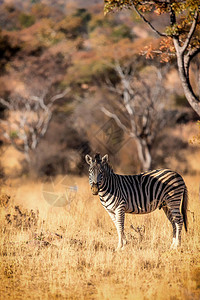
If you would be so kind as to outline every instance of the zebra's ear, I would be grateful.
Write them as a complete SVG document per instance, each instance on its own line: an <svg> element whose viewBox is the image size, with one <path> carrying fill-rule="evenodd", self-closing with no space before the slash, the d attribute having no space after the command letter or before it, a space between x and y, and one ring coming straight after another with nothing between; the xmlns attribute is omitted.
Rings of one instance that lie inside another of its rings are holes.
<svg viewBox="0 0 200 300"><path fill-rule="evenodd" d="M103 163L107 163L108 161L108 154L106 154L106 155L102 157L102 161Z"/></svg>
<svg viewBox="0 0 200 300"><path fill-rule="evenodd" d="M92 162L92 157L87 154L85 157L86 162L90 165Z"/></svg>

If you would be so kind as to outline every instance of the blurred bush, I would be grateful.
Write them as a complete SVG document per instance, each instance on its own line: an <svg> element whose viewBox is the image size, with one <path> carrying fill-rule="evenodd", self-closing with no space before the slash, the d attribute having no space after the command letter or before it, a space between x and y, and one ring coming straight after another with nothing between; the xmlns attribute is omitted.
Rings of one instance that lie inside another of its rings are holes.
<svg viewBox="0 0 200 300"><path fill-rule="evenodd" d="M27 28L31 26L35 23L35 18L34 16L29 14L21 13L19 16L19 20L20 24L22 27L23 28Z"/></svg>

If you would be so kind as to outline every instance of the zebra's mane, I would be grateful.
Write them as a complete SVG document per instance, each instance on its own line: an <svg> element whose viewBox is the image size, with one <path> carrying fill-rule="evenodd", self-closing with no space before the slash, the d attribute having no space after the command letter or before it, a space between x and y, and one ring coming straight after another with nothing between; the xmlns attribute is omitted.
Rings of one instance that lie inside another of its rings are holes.
<svg viewBox="0 0 200 300"><path fill-rule="evenodd" d="M97 163L102 163L103 167L104 166L106 173L113 173L113 169L111 165L107 162L102 162L102 160L100 154L101 153L96 153L94 157L94 159L95 159Z"/></svg>
<svg viewBox="0 0 200 300"><path fill-rule="evenodd" d="M114 173L112 166L108 163L105 163L107 173L111 173L109 174Z"/></svg>
<svg viewBox="0 0 200 300"><path fill-rule="evenodd" d="M94 158L98 164L99 162L100 164L101 160L100 153L96 153L94 157Z"/></svg>

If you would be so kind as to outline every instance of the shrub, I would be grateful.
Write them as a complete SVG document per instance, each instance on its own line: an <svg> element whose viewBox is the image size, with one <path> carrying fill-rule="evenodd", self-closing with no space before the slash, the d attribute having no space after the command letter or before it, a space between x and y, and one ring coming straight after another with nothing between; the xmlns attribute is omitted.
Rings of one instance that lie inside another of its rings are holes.
<svg viewBox="0 0 200 300"><path fill-rule="evenodd" d="M31 15L23 13L22 12L19 16L19 20L20 24L22 27L23 28L27 28L31 26L35 23L35 17Z"/></svg>
<svg viewBox="0 0 200 300"><path fill-rule="evenodd" d="M114 28L112 33L111 35L113 38L115 42L116 42L122 39L123 38L127 38L131 39L132 38L132 34L130 28L127 26L123 24L121 25L120 25Z"/></svg>

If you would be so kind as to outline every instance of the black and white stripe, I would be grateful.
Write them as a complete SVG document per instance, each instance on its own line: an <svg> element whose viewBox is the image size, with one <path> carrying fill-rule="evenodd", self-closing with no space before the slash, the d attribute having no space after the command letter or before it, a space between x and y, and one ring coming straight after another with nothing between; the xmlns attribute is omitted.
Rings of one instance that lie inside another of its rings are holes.
<svg viewBox="0 0 200 300"><path fill-rule="evenodd" d="M172 247L176 248L180 242L183 223L187 232L187 189L183 179L178 173L167 169L154 170L136 175L119 175L114 173L108 162L108 157L106 154L102 159L99 154L96 154L94 160L88 155L86 155L86 162L90 165L89 172L89 181L93 194L99 194L100 200L103 206L108 212L116 226L119 238L118 248L122 248L126 241L124 233L124 223L125 213L142 214L146 214L151 212L158 208L162 208L173 226L173 240Z"/></svg>

